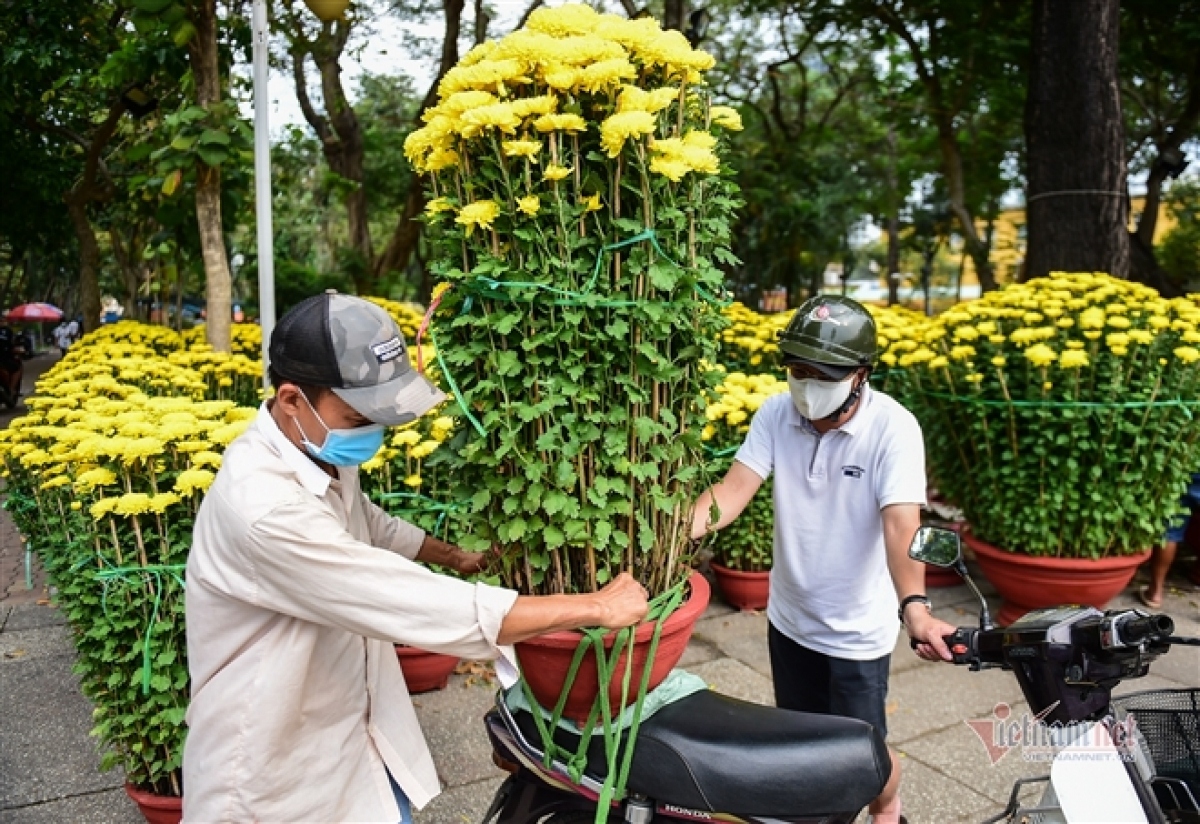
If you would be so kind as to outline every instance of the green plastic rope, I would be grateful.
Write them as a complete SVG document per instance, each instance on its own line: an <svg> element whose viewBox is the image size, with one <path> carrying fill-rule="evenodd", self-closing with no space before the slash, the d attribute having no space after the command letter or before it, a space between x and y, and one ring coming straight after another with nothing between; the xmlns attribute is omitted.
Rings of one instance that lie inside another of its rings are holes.
<svg viewBox="0 0 1200 824"><path fill-rule="evenodd" d="M552 305L607 307L626 307L647 304L651 301L637 300L604 300L595 298L593 290L598 280L605 256L609 253L647 240L663 259L673 266L681 270L685 268L665 253L658 241L656 231L647 227L640 233L625 240L603 246L598 252L591 276L580 293L532 281L504 281L478 276L464 282L462 287L478 292L481 296L517 300L503 290L530 289L543 291L562 296L559 300L551 301ZM481 438L487 438L487 431L472 412L447 366L437 345L432 326L428 328L431 343L434 347L436 359L458 405ZM725 308L731 304L732 300L723 300L714 296L697 283L693 287L702 298L719 308ZM463 313L468 312L472 303L472 298L469 294L464 301Z"/></svg>
<svg viewBox="0 0 1200 824"><path fill-rule="evenodd" d="M527 683L522 677L521 684L543 744L543 763L549 769L556 758L566 764L569 775L578 784L586 767L588 750L599 720L605 745L606 776L597 805L596 824L603 824L613 802L624 797L651 672L665 620L683 604L685 581L680 583L650 601L648 617L655 624L648 653L638 684L623 756L618 764L622 734L621 727L614 725L614 713L609 697L609 688L622 652L629 646L623 671L620 707L627 707L633 673L633 643L636 627L627 627L616 634L611 652L606 652L603 641L609 632L602 629L585 629L571 661L561 692L547 723ZM597 662L597 678L600 688L581 733L578 747L573 753L559 746L553 739L553 730L557 728L584 657L589 649L594 651Z"/></svg>
<svg viewBox="0 0 1200 824"><path fill-rule="evenodd" d="M431 344L433 345L437 361L454 397L460 408L481 438L487 438L487 432L471 411L457 384L445 363L441 353L441 349L437 343L431 326L429 330Z"/></svg>
<svg viewBox="0 0 1200 824"><path fill-rule="evenodd" d="M462 510L467 504L458 502L444 502L416 493L393 492L391 493L382 493L377 496L380 501L395 500L414 500L423 502L423 505L407 508L417 513L438 513L438 518L433 530L434 535L439 534L449 514Z"/></svg>
<svg viewBox="0 0 1200 824"><path fill-rule="evenodd" d="M654 249L667 263L683 271L685 267L666 254L659 243L655 230L646 228L639 234L618 242L602 246L597 255L591 276L581 291L567 290L541 283L528 281L505 281L479 276L464 282L464 286L490 297L504 297L514 301L512 295L505 295L502 290L530 289L548 292L563 297L561 301L554 301L554 305L585 305L601 307L628 307L646 302L638 300L592 300L605 257L609 253L647 240ZM715 297L697 283L693 288L707 301L721 308L728 306L731 301L723 301Z"/></svg>
<svg viewBox="0 0 1200 824"><path fill-rule="evenodd" d="M714 458L729 457L727 456L735 454L740 450L741 445L732 446L719 449L714 449L705 445L704 450L709 457Z"/></svg>
<svg viewBox="0 0 1200 824"><path fill-rule="evenodd" d="M149 695L152 666L150 655L152 633L158 617L162 593L162 575L167 574L176 580L182 588L186 583L178 574L186 569L186 564L174 564L172 565L156 565L121 567L108 567L97 571L93 574L103 585L102 608L107 616L107 596L109 583L115 580L126 580L135 576L145 574L153 577L154 602L151 619L144 633L142 656L142 685L143 695Z"/></svg>

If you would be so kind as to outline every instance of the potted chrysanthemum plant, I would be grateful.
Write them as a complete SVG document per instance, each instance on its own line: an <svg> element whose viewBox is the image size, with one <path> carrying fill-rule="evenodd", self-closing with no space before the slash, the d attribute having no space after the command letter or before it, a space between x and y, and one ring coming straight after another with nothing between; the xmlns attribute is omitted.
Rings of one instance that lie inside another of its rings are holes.
<svg viewBox="0 0 1200 824"><path fill-rule="evenodd" d="M728 246L736 193L720 162L725 130L741 127L735 111L712 105L702 74L714 61L651 19L626 20L578 4L534 11L523 30L474 48L441 82L437 104L405 143L409 159L429 179L433 267L443 284L434 301L432 334L446 385L457 399L463 428L449 449L457 483L473 492L461 517L463 546L490 553L492 572L523 593L588 592L628 570L660 600L677 601L691 570L687 523L691 501L701 487L703 405L720 331L724 328L721 261L732 261ZM674 626L703 610L704 584L694 579L686 605L664 625L656 675L665 675L686 644L691 625ZM532 645L518 648L527 680L544 703L553 705L563 681L541 664L529 667ZM567 704L568 717L587 717L596 685L595 663L588 658ZM544 639L573 653L579 637ZM637 631L650 640L652 624Z"/></svg>
<svg viewBox="0 0 1200 824"><path fill-rule="evenodd" d="M908 336L894 328L881 359L925 428L930 466L940 487L971 524L963 537L1005 600L999 619L1008 623L1030 609L1062 603L1104 604L1125 586L1181 507L1181 497L1200 460L1200 420L1196 390L1200 387L1200 308L1189 298L1166 300L1149 287L1099 274L1059 274L1011 285L946 312L928 324L915 324Z"/></svg>
<svg viewBox="0 0 1200 824"><path fill-rule="evenodd" d="M224 447L243 430L256 411L226 398L257 378L259 365L205 351L185 353L181 336L161 328L126 321L86 337L39 380L36 396L27 401L31 412L0 432L0 454L8 484L6 507L44 565L56 592L56 601L72 628L81 690L94 703L93 732L103 750L101 769L123 769L127 791L150 822L178 822L181 816L181 768L189 687L184 630L184 569L199 499L212 481Z"/></svg>

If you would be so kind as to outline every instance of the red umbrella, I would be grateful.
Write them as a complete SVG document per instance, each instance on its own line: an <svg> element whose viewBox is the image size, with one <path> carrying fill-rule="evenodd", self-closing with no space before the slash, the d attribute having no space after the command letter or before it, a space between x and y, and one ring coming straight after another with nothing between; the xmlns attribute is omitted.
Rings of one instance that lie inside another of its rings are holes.
<svg viewBox="0 0 1200 824"><path fill-rule="evenodd" d="M25 321L44 322L61 320L65 314L52 304L40 303L29 303L20 305L11 310L6 314L6 318L11 321Z"/></svg>

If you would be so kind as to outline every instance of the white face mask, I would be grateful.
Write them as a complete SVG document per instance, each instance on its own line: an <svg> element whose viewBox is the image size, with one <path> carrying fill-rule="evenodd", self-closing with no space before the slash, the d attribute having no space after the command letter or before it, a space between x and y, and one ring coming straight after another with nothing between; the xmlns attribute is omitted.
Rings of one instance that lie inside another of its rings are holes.
<svg viewBox="0 0 1200 824"><path fill-rule="evenodd" d="M787 379L793 403L801 415L810 420L820 420L825 418L843 405L852 392L853 376L839 382L823 381L812 379L796 379L789 374Z"/></svg>

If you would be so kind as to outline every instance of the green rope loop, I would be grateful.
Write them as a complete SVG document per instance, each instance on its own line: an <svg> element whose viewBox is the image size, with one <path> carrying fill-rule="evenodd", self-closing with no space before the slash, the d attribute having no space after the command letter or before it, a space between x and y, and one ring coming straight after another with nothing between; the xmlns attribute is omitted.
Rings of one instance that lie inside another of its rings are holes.
<svg viewBox="0 0 1200 824"><path fill-rule="evenodd" d="M592 273L582 291L578 292L532 281L503 281L479 275L465 281L460 285L466 290L489 298L518 301L509 290L531 289L560 296L557 300L548 301L553 305L566 306L585 306L599 308L628 307L655 303L643 300L611 300L600 298L594 291L607 253L647 241L662 258L677 269L684 270L684 266L668 256L659 243L655 230L647 228L638 234L624 240L602 246L597 255ZM429 334L439 366L458 405L481 438L487 438L487 431L471 411L464 397L445 363L430 325ZM721 309L730 305L733 301L716 297L696 282L692 288L705 301ZM464 301L462 313L465 314L473 303L472 295L468 294ZM533 297L519 299L523 302L533 302Z"/></svg>
<svg viewBox="0 0 1200 824"><path fill-rule="evenodd" d="M638 684L623 755L618 764L622 734L621 725L614 724L615 718L609 695L609 687L622 654L628 646L621 683L621 708L628 706L633 675L633 642L637 627L629 627L617 632L610 652L605 650L604 640L609 633L602 629L584 629L571 661L558 699L547 722L525 679L520 682L543 744L543 763L549 770L556 759L565 764L569 774L576 783L580 781L587 763L587 755L595 730L601 729L604 742L607 771L597 807L596 824L603 824L613 802L621 800L624 796L652 668L664 623L684 602L685 580L650 601L647 618L655 624L648 653ZM574 753L562 748L553 740L553 730L557 728L584 657L590 649L595 652L599 690L580 735L579 743Z"/></svg>
<svg viewBox="0 0 1200 824"><path fill-rule="evenodd" d="M388 493L381 493L376 496L379 501L400 500L410 500L419 501L423 504L411 507L404 507L402 511L411 511L417 514L428 513L437 513L438 517L433 530L433 535L439 535L450 514L463 510L468 505L464 502L451 502L441 501L417 493L392 492Z"/></svg>
<svg viewBox="0 0 1200 824"><path fill-rule="evenodd" d="M186 564L175 564L171 565L157 565L118 567L106 567L95 572L94 577L103 584L101 606L107 617L107 597L109 584L114 581L125 581L136 576L145 575L153 579L152 588L154 599L151 619L145 631L142 646L142 687L143 695L149 695L152 666L150 655L152 635L158 617L162 594L162 575L167 574L176 580L182 588L186 584L178 573L186 570ZM143 583L151 583L147 578L143 578Z"/></svg>

